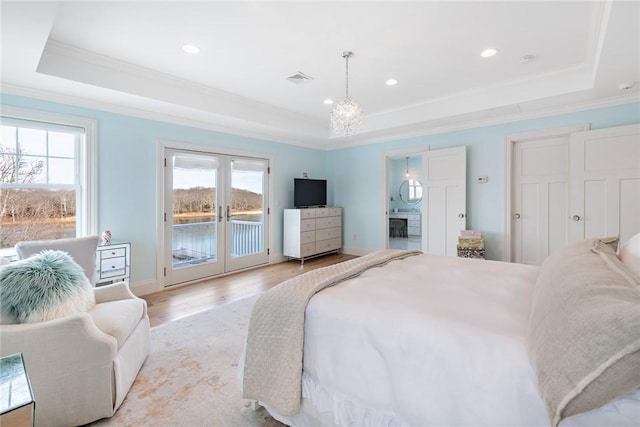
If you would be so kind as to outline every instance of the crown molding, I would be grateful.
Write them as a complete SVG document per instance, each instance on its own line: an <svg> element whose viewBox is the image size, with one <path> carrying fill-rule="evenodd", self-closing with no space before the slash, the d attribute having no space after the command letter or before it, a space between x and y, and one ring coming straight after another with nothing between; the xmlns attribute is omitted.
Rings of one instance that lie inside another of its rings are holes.
<svg viewBox="0 0 640 427"><path fill-rule="evenodd" d="M405 126L370 135L364 134L338 139L319 140L306 137L294 137L284 132L262 132L217 124L212 121L196 120L183 117L178 114L170 114L75 96L15 85L2 82L1 87L2 93L108 112L128 116L164 122L277 143L329 151L353 147L389 142L403 139L447 133L456 131L553 116L575 112L626 104L640 101L640 94L636 93L576 103L529 112L506 114L497 117L474 120L466 120L462 117L459 123L447 125L434 125L433 121L427 121L409 126Z"/></svg>

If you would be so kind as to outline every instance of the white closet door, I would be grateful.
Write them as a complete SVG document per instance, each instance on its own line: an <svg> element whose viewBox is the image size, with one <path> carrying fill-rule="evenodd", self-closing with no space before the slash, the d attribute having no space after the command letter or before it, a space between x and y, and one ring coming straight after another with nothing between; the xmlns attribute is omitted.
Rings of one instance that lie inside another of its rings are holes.
<svg viewBox="0 0 640 427"><path fill-rule="evenodd" d="M423 222L423 251L427 253L453 256L457 256L457 239L460 231L466 228L466 147L458 147L454 148L429 151L423 155L423 167L425 174L425 183L423 191L423 217L427 220Z"/></svg>
<svg viewBox="0 0 640 427"><path fill-rule="evenodd" d="M572 175L570 212L571 218L569 230L570 240L575 241L587 238L619 235L621 242L625 242L634 234L640 232L640 125L624 126L576 133L571 136L571 167Z"/></svg>
<svg viewBox="0 0 640 427"><path fill-rule="evenodd" d="M538 265L554 250L565 245L568 240L568 215L569 181L568 173L569 163L569 134L561 136L545 137L515 143L513 148L511 229L512 233L511 258L513 262Z"/></svg>

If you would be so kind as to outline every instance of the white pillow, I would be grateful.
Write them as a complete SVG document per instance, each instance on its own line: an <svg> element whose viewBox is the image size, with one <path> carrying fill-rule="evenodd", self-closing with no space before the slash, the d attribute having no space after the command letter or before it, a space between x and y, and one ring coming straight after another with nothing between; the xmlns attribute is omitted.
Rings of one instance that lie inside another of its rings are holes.
<svg viewBox="0 0 640 427"><path fill-rule="evenodd" d="M619 258L626 266L640 276L640 232L632 237L620 248L619 253Z"/></svg>

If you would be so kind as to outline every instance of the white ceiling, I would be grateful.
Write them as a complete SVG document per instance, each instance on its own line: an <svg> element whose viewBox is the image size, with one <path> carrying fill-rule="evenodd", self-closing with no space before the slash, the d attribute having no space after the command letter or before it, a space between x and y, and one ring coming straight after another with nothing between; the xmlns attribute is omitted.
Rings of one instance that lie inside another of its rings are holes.
<svg viewBox="0 0 640 427"><path fill-rule="evenodd" d="M463 127L638 100L640 82L640 1L518 1L514 2L456 1L364 2L360 1L156 2L0 2L2 47L1 85L4 93L30 96L198 126L289 143L328 148L381 141ZM337 138L330 135L328 97L338 101L345 92L345 49L355 52L349 63L349 93L365 110L363 129L351 138ZM298 70L314 78L298 86L285 79ZM498 55L484 60L478 54L487 47L497 47ZM180 48L188 42L201 48L198 55L184 53ZM392 88L383 84L391 76L400 82ZM522 65L519 60L524 55L533 55L535 60ZM630 90L619 90L619 83L634 83Z"/></svg>

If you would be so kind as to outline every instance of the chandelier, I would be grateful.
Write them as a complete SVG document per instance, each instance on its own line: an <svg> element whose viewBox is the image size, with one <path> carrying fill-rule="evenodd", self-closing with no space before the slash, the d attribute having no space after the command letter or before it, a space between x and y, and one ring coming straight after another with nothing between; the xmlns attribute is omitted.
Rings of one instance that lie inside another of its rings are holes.
<svg viewBox="0 0 640 427"><path fill-rule="evenodd" d="M363 113L361 107L349 97L348 74L348 61L353 55L351 51L343 52L342 56L346 61L346 95L341 101L336 104L332 110L330 118L331 120L331 127L334 133L339 136L350 136L360 128L362 124L362 117Z"/></svg>

